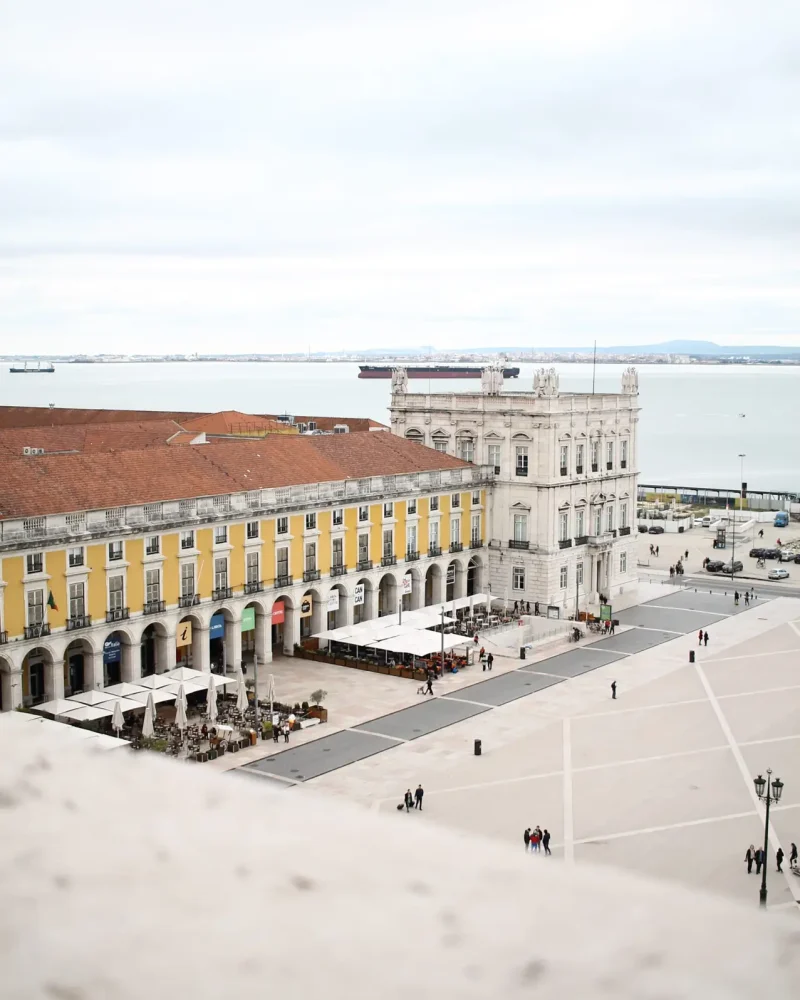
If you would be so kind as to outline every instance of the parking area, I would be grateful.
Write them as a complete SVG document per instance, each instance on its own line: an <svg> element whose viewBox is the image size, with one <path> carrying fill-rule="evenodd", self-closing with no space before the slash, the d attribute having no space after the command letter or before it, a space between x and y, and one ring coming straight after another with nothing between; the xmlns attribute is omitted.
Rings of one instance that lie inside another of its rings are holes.
<svg viewBox="0 0 800 1000"><path fill-rule="evenodd" d="M547 675L540 673L536 674L521 670L517 670L479 683L448 695L445 698L454 700L465 699L489 706L500 706L562 682L563 678Z"/></svg>

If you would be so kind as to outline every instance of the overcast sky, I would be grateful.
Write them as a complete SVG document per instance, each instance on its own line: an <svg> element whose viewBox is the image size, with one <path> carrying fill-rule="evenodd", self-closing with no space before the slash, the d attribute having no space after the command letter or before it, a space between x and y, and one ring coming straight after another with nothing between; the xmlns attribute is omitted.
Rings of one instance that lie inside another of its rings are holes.
<svg viewBox="0 0 800 1000"><path fill-rule="evenodd" d="M684 338L736 343L800 344L800 123L800 4L790 1L554 0L185 0L22 0L0 5L0 345L5 352L318 350L400 345L469 346L627 344Z"/></svg>

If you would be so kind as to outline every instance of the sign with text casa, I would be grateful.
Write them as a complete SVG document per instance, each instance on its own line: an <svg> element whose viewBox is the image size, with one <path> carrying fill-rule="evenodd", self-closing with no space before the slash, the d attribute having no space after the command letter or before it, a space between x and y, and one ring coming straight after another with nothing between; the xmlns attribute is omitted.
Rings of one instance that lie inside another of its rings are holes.
<svg viewBox="0 0 800 1000"><path fill-rule="evenodd" d="M338 610L340 606L340 593L338 589L334 589L328 594L327 601L327 609L329 612Z"/></svg>
<svg viewBox="0 0 800 1000"><path fill-rule="evenodd" d="M313 600L311 595L306 595L301 599L300 610L300 617L304 618L312 616L313 606Z"/></svg>
<svg viewBox="0 0 800 1000"><path fill-rule="evenodd" d="M402 591L403 595L412 594L413 584L412 577L410 573L406 573L403 577L402 582Z"/></svg>
<svg viewBox="0 0 800 1000"><path fill-rule="evenodd" d="M354 606L364 605L365 601L365 584L357 584L354 589L354 595L353 602Z"/></svg>
<svg viewBox="0 0 800 1000"><path fill-rule="evenodd" d="M210 620L209 639L213 639L217 638L222 639L224 638L224 624L225 622L223 613L215 613Z"/></svg>
<svg viewBox="0 0 800 1000"><path fill-rule="evenodd" d="M192 627L191 622L180 622L177 628L176 637L176 646L179 647L187 646L192 644Z"/></svg>
<svg viewBox="0 0 800 1000"><path fill-rule="evenodd" d="M121 639L112 636L106 639L103 646L103 660L104 664L109 664L121 662Z"/></svg>
<svg viewBox="0 0 800 1000"><path fill-rule="evenodd" d="M277 601L273 606L271 616L271 620L273 625L283 624L285 621L285 606L283 601Z"/></svg>

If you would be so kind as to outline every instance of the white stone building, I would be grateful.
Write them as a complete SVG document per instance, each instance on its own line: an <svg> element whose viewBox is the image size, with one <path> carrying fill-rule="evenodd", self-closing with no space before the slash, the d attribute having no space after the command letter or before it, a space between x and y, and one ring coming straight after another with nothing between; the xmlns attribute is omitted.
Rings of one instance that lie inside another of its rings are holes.
<svg viewBox="0 0 800 1000"><path fill-rule="evenodd" d="M412 393L402 369L395 373L392 384L391 425L393 433L493 469L496 477L487 498L487 527L490 587L495 597L539 603L542 614L547 606L558 606L562 615L599 603L601 595L611 600L636 579L635 526L638 466L638 378L632 367L623 373L621 393L561 393L555 369L537 371L531 391L507 391L497 369L485 370L480 393Z"/></svg>

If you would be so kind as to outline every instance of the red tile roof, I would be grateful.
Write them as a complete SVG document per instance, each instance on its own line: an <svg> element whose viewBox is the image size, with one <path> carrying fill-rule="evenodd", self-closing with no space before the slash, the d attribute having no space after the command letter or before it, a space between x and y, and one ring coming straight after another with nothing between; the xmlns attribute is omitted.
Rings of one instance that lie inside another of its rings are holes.
<svg viewBox="0 0 800 1000"><path fill-rule="evenodd" d="M89 409L34 407L0 406L0 428L77 425L96 423L143 422L170 420L180 420L197 416L197 411L159 411L137 410Z"/></svg>
<svg viewBox="0 0 800 1000"><path fill-rule="evenodd" d="M345 479L463 467L468 463L387 433L366 432L327 436L273 435L253 441L230 441L198 447L156 446L121 452L92 452L12 458L3 462L0 478L0 519L28 517L229 493Z"/></svg>
<svg viewBox="0 0 800 1000"><path fill-rule="evenodd" d="M181 427L197 432L205 432L210 435L238 435L261 434L265 432L287 432L287 426L273 418L244 413L239 411L222 411L211 414L204 414L181 420Z"/></svg>
<svg viewBox="0 0 800 1000"><path fill-rule="evenodd" d="M92 423L80 425L34 426L27 427L0 428L0 457L22 457L24 447L42 448L47 452L129 450L166 444L171 438L180 433L181 427L172 420L159 419L151 422L132 422Z"/></svg>

